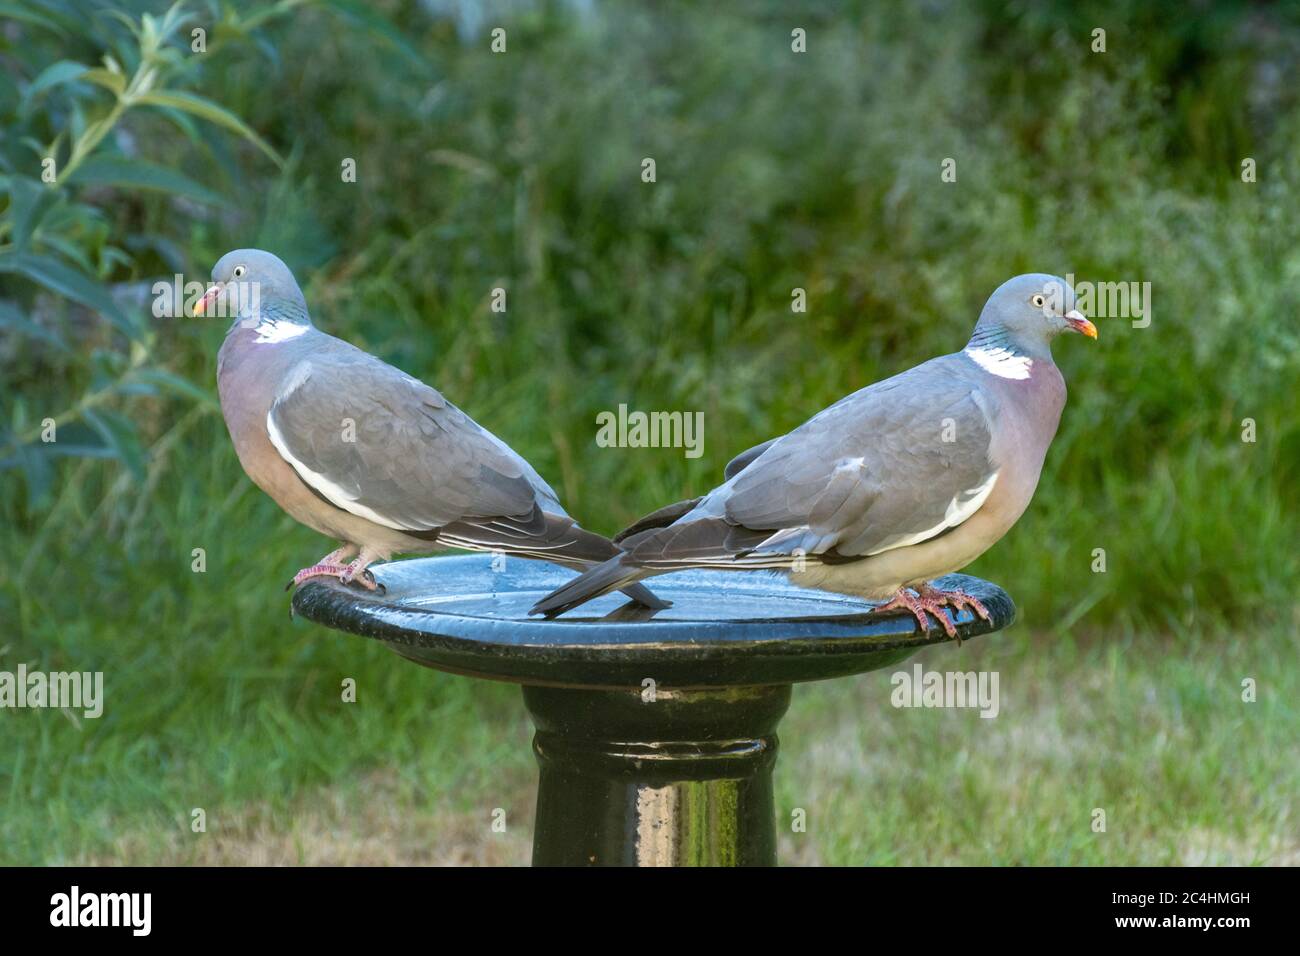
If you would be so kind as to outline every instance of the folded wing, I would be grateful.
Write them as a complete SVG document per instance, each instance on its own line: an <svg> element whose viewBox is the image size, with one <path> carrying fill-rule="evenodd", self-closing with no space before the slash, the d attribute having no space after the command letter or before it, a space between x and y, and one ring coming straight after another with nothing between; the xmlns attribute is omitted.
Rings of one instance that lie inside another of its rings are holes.
<svg viewBox="0 0 1300 956"><path fill-rule="evenodd" d="M463 547L602 561L612 550L606 541L577 527L560 506L553 490L524 459L427 385L365 353L341 344L337 349L307 357L288 374L269 411L266 422L272 444L303 481L334 506L391 529Z"/></svg>
<svg viewBox="0 0 1300 956"><path fill-rule="evenodd" d="M992 410L977 384L961 374L945 374L942 358L848 396L784 437L755 450L759 453L733 472L733 477L672 526L637 540L631 554L636 563L654 567L728 564L757 567L787 566L796 555L823 561L850 560L925 541L961 524L983 504L998 478L990 454Z"/></svg>

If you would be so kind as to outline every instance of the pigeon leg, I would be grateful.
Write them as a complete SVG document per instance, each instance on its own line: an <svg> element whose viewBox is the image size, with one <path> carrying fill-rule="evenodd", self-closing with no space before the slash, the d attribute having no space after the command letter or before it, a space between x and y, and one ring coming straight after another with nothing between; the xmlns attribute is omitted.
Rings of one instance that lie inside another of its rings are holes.
<svg viewBox="0 0 1300 956"><path fill-rule="evenodd" d="M319 560L317 564L336 565L342 566L356 556L360 550L357 545L349 544L345 544L340 547Z"/></svg>

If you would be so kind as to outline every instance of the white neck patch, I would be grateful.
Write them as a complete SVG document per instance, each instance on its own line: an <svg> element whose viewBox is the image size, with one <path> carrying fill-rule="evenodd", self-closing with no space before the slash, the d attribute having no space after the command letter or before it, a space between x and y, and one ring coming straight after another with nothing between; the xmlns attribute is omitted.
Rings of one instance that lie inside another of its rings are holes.
<svg viewBox="0 0 1300 956"><path fill-rule="evenodd" d="M1008 379L1022 380L1030 378L1033 361L1028 356L1018 355L1007 349L997 346L979 346L964 348L964 353L983 369L996 376Z"/></svg>
<svg viewBox="0 0 1300 956"><path fill-rule="evenodd" d="M281 320L262 318L254 328L258 335L254 342L260 344L273 344L297 337L305 333L310 328L307 324Z"/></svg>

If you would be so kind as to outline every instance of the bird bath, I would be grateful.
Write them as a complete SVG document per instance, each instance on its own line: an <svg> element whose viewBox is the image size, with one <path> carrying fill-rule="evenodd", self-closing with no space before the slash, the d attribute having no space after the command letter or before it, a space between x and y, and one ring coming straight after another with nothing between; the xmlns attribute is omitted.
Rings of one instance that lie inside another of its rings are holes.
<svg viewBox="0 0 1300 956"><path fill-rule="evenodd" d="M295 612L320 624L380 640L407 660L451 673L519 683L536 729L533 747L541 769L532 855L534 865L774 865L777 859L772 773L777 751L776 727L790 701L792 683L845 676L894 665L924 646L951 640L935 621L923 635L909 613L869 616L871 605L859 599L793 587L775 576L690 570L651 579L652 590L675 605L655 614L630 606L621 594L605 596L552 621L526 616L535 600L570 578L573 573L542 562L480 554L403 561L371 568L387 592L377 596L326 578L307 581L292 598ZM962 639L1000 630L1015 620L1010 596L993 584L965 575L950 575L937 586L964 590L982 601L992 618L984 622L965 610L953 618Z"/></svg>

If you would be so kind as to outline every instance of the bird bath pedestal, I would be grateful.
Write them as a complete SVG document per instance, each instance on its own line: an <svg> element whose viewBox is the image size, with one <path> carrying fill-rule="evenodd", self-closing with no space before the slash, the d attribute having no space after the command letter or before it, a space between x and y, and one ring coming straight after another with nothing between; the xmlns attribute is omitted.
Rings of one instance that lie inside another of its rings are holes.
<svg viewBox="0 0 1300 956"><path fill-rule="evenodd" d="M651 616L618 594L605 596L552 621L526 616L535 600L571 577L573 573L533 560L471 555L396 562L371 569L388 590L381 597L322 578L304 583L292 600L297 614L324 625L384 641L400 656L422 665L462 675L519 683L536 728L533 746L541 769L533 847L534 865L774 865L777 858L772 772L777 752L776 728L789 703L793 683L851 675L897 664L923 646L950 640L936 622L922 635L910 615L868 616L871 605L856 599L792 587L776 576L706 571L679 572L647 582L674 606ZM993 618L986 623L964 610L954 619L962 639L1005 628L1015 618L1014 604L1004 591L979 579L953 574L940 587L960 588L981 599Z"/></svg>

